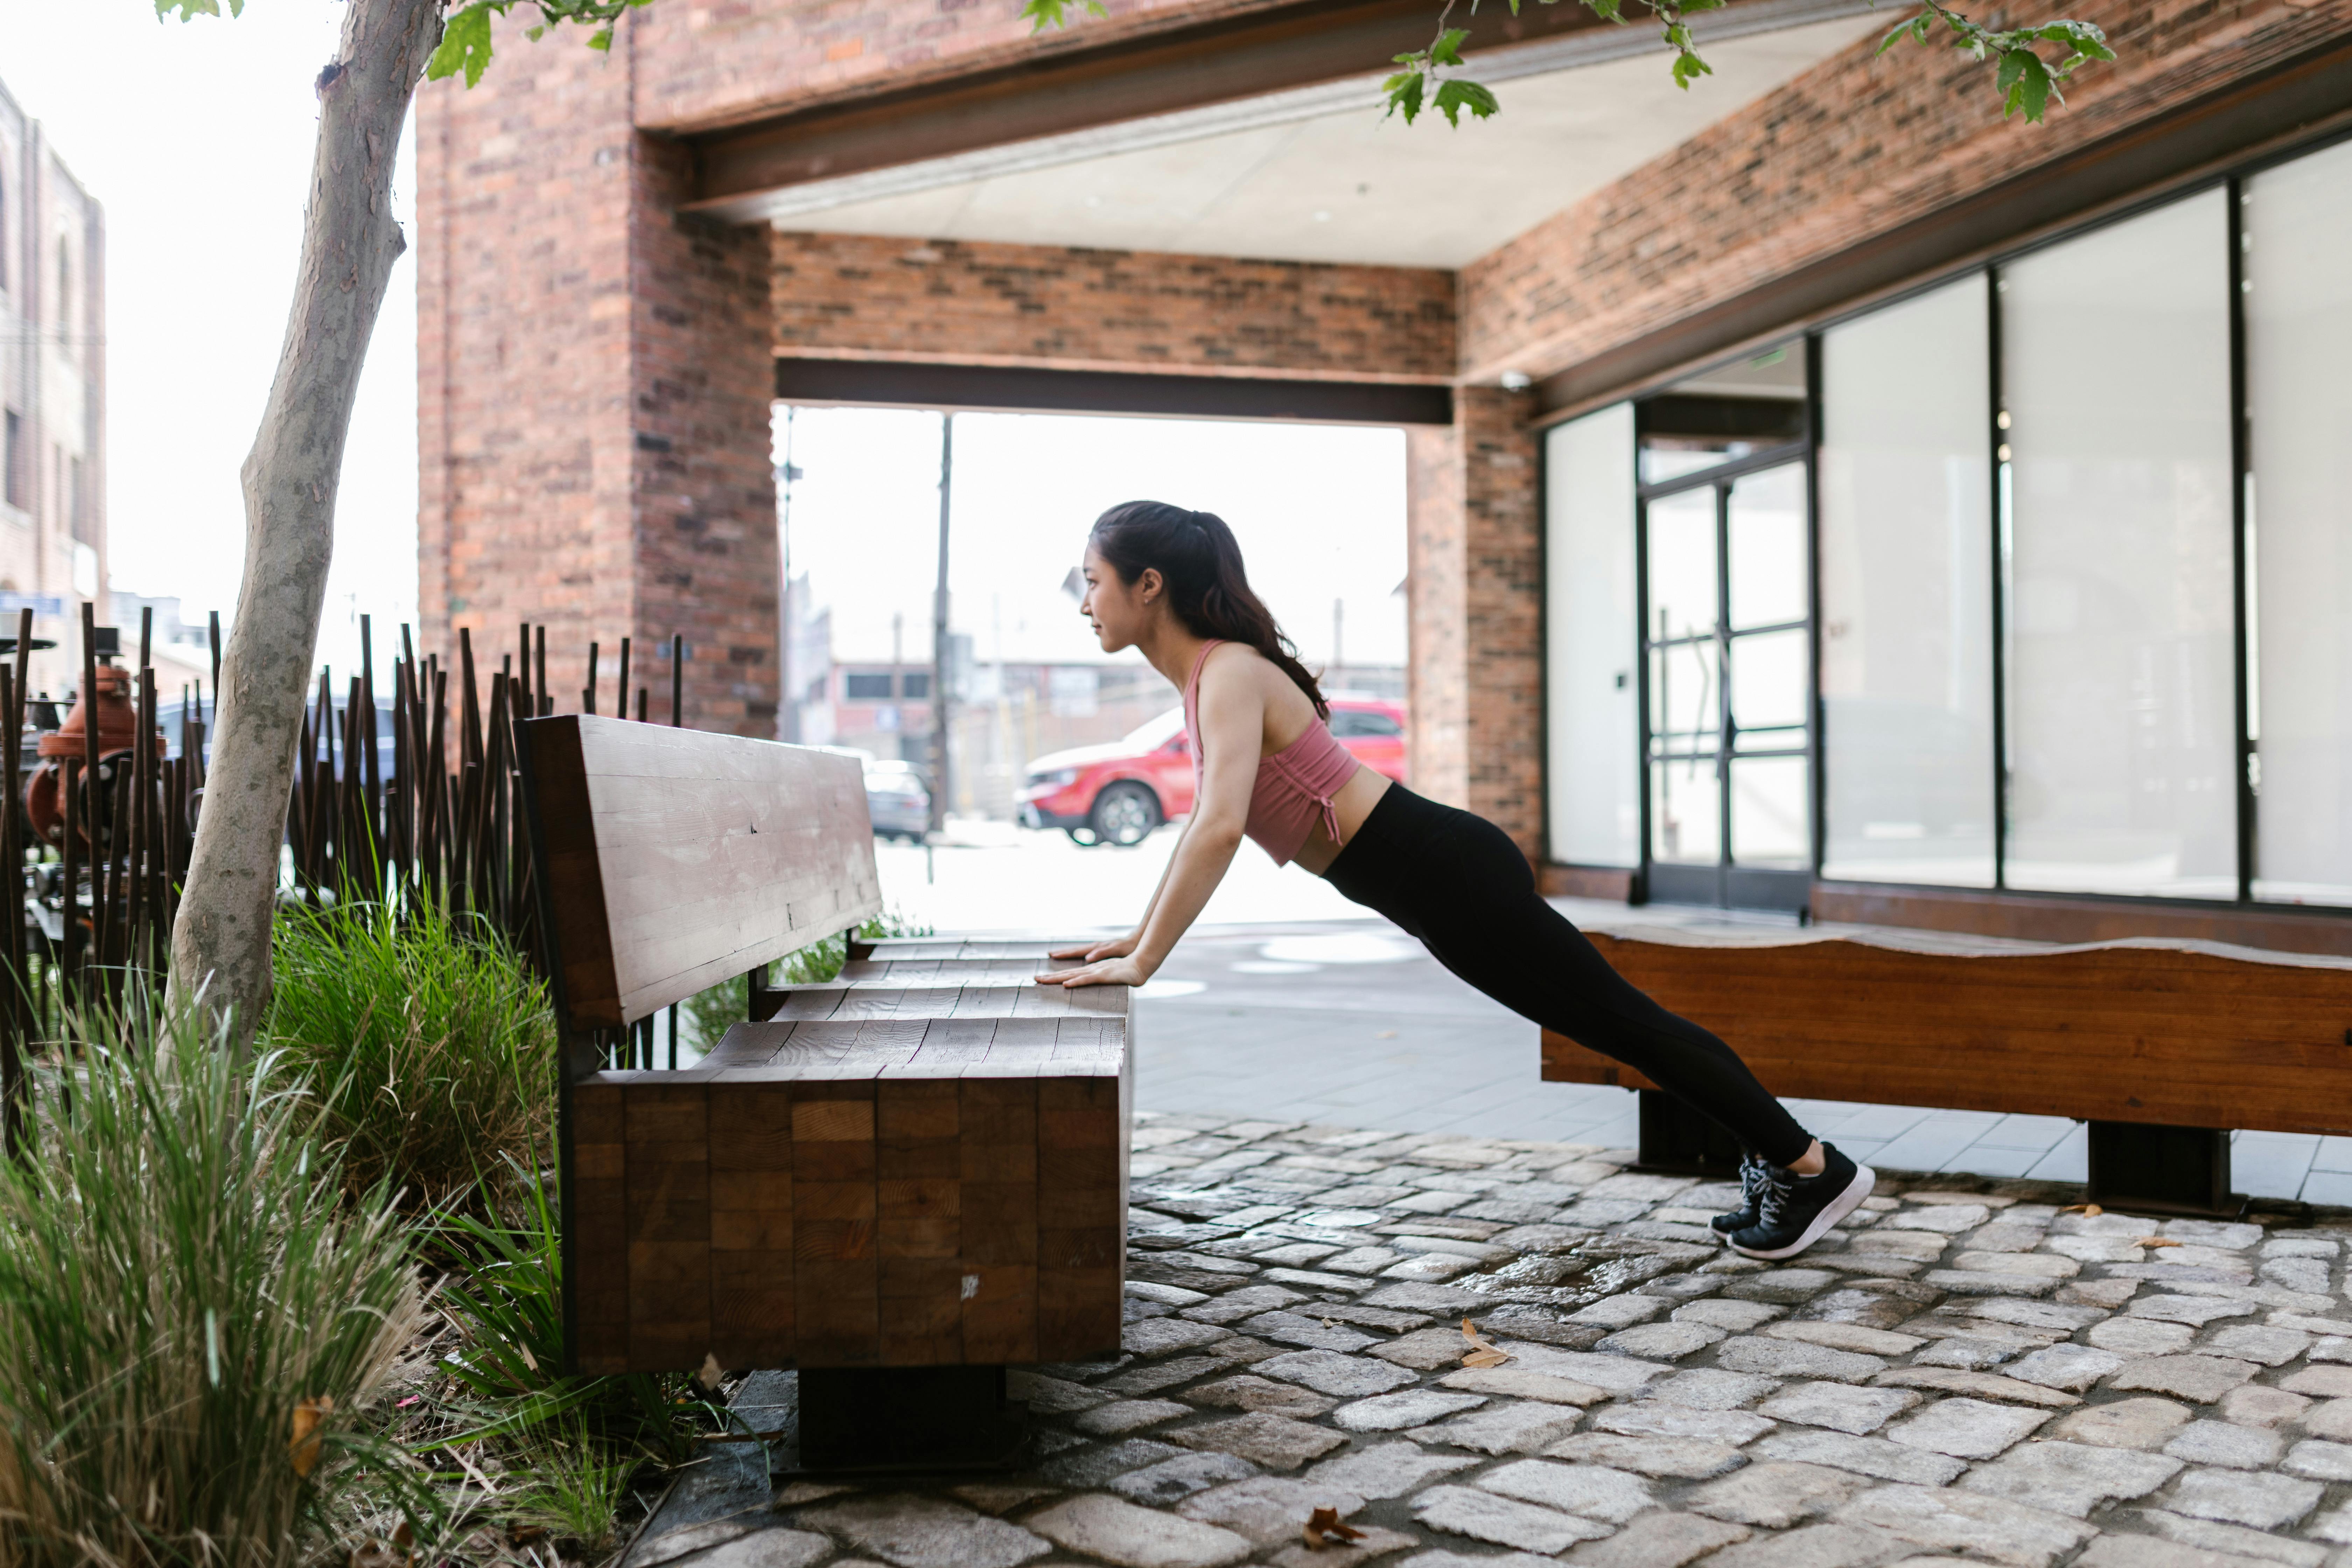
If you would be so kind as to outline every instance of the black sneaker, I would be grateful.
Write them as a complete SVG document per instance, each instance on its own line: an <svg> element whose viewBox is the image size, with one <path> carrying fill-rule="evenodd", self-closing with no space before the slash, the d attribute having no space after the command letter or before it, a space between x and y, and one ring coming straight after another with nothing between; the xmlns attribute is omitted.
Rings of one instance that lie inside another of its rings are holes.
<svg viewBox="0 0 2352 1568"><path fill-rule="evenodd" d="M1782 1259L1802 1252L1873 1193L1875 1173L1824 1143L1825 1166L1822 1173L1808 1177L1778 1166L1767 1167L1757 1223L1729 1237L1733 1249L1745 1256L1764 1259Z"/></svg>
<svg viewBox="0 0 2352 1568"><path fill-rule="evenodd" d="M1743 1154L1739 1168L1741 1200L1739 1208L1714 1216L1709 1223L1717 1234L1727 1237L1755 1226L1760 1217L1760 1196L1768 1179L1769 1165L1757 1154L1748 1152Z"/></svg>

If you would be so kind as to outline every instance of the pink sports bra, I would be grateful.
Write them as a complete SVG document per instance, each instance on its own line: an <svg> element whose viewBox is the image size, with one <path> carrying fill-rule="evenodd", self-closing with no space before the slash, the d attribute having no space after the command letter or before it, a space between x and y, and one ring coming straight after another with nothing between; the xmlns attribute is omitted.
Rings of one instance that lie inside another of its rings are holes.
<svg viewBox="0 0 2352 1568"><path fill-rule="evenodd" d="M1278 866L1289 862L1305 844L1318 814L1333 844L1341 842L1333 796L1354 774L1359 763L1330 733L1326 722L1318 716L1300 736L1279 752L1260 757L1244 831L1265 849ZM1197 657L1183 691L1184 719L1193 754L1197 797L1204 768L1197 719L1198 686L1208 653L1223 639L1211 639Z"/></svg>

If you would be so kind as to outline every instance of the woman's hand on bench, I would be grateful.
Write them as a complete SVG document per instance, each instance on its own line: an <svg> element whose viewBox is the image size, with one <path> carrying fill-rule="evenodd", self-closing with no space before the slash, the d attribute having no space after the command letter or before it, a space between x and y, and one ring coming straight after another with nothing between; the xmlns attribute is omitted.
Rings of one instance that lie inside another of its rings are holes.
<svg viewBox="0 0 2352 1568"><path fill-rule="evenodd" d="M1135 931L1122 937L1085 945L1049 950L1048 957L1059 960L1078 960L1090 963L1108 959L1124 957L1132 953L1140 941L1140 931Z"/></svg>
<svg viewBox="0 0 2352 1568"><path fill-rule="evenodd" d="M1135 958L1122 955L1073 968L1041 973L1034 978L1039 984L1059 984L1071 988L1088 985L1115 984L1139 986L1148 982L1149 974ZM1077 954L1054 953L1055 957L1074 956Z"/></svg>

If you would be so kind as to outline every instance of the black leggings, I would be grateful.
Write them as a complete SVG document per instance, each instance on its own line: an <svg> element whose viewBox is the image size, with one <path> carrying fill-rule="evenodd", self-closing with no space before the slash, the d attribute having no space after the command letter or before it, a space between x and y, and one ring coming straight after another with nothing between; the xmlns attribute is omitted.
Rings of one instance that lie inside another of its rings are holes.
<svg viewBox="0 0 2352 1568"><path fill-rule="evenodd" d="M1807 1152L1812 1140L1725 1042L1697 1025L1670 1013L1619 975L1574 926L1538 894L1527 858L1501 829L1468 812L1433 803L1393 783L1324 875L1349 900L1375 910L1418 940L1447 970L1523 1016L1627 1065L1721 1124L1743 1144L1778 1165L1790 1165Z"/></svg>

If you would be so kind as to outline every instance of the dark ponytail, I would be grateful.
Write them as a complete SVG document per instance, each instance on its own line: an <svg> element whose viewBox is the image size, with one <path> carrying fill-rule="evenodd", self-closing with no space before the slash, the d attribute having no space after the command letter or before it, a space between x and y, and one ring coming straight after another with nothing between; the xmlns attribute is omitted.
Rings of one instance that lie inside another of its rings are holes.
<svg viewBox="0 0 2352 1568"><path fill-rule="evenodd" d="M1228 525L1215 515L1140 500L1112 507L1098 517L1089 535L1096 551L1129 585L1147 569L1157 569L1166 583L1175 614L1195 636L1246 644L1281 669L1311 700L1319 718L1328 718L1328 707L1314 677L1298 659L1296 648L1247 583L1240 548Z"/></svg>

